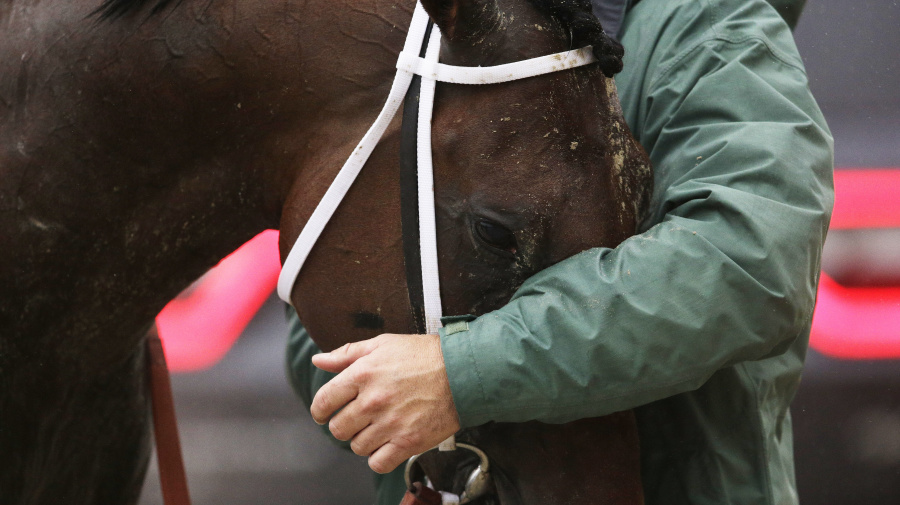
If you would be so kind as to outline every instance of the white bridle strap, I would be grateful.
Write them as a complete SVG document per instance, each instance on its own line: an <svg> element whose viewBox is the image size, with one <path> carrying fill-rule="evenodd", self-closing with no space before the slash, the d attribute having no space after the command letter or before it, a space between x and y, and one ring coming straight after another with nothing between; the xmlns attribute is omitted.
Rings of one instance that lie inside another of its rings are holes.
<svg viewBox="0 0 900 505"><path fill-rule="evenodd" d="M422 76L420 91L419 110L417 125L417 158L418 200L420 249L426 330L426 334L437 334L441 327L442 307L440 293L436 232L432 154L431 143L431 126L436 80L427 76ZM424 61L435 64L439 59L441 34L435 25L428 43Z"/></svg>
<svg viewBox="0 0 900 505"><path fill-rule="evenodd" d="M337 175L301 232L284 263L278 280L277 291L280 298L290 304L290 296L297 277L308 255L333 214L353 183L401 105L412 78L412 72L397 72L384 107L375 121L354 150ZM429 17L418 1L404 46L404 52L417 50L424 36Z"/></svg>
<svg viewBox="0 0 900 505"><path fill-rule="evenodd" d="M583 66L597 61L590 45L579 49L567 51L507 64L484 67L464 67L447 65L419 57L417 53L405 50L399 54L397 69L413 73L441 82L474 85L499 83L522 79Z"/></svg>

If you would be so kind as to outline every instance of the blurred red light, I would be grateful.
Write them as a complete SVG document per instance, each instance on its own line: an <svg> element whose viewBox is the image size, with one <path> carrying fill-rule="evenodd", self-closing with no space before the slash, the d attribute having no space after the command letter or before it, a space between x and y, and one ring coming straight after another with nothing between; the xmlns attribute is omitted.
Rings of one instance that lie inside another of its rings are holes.
<svg viewBox="0 0 900 505"><path fill-rule="evenodd" d="M156 321L170 370L174 372L185 372L201 370L212 366L221 360L230 349L253 317L274 290L281 265L278 249L278 231L268 230L261 233L224 259L191 288L167 305L157 317Z"/></svg>
<svg viewBox="0 0 900 505"><path fill-rule="evenodd" d="M830 229L891 228L900 228L900 168L893 169L839 169L835 171L835 204Z"/></svg>
<svg viewBox="0 0 900 505"><path fill-rule="evenodd" d="M900 287L844 287L822 272L810 343L813 349L832 357L855 360L900 359ZM835 205L830 229L900 228L900 169L845 169L835 171Z"/></svg>

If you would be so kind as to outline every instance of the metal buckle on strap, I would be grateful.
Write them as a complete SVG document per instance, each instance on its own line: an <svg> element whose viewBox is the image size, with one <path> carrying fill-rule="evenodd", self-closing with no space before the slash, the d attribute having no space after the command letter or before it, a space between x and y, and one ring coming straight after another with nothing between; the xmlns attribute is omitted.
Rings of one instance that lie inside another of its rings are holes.
<svg viewBox="0 0 900 505"><path fill-rule="evenodd" d="M486 494L490 489L491 485L489 469L489 460L486 454L480 449L470 444L456 443L456 447L468 450L473 452L479 457L480 461L478 467L472 471L465 484L463 493L461 494L459 503L462 505L482 496ZM404 473L404 478L408 489L412 487L411 472L413 466L417 460L422 454L411 457L407 462Z"/></svg>

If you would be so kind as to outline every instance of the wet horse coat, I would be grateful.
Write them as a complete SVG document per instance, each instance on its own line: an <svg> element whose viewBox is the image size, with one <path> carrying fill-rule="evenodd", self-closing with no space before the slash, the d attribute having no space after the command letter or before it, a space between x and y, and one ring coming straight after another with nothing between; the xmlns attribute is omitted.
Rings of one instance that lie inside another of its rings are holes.
<svg viewBox="0 0 900 505"><path fill-rule="evenodd" d="M297 2L185 1L152 17L140 9L111 22L93 19L94 1L8 0L0 4L0 231L0 384L0 503L130 503L137 499L148 455L143 337L164 304L219 259L264 228L281 227L283 251L289 247L334 174L381 107L411 12L412 2ZM638 207L646 193L646 162L617 112L613 85L596 69L473 90L439 85L434 124L440 260L446 313L482 313L500 305L527 275L589 246L613 245L633 232ZM395 123L309 258L292 297L317 343L326 349L383 332L409 332L412 328L400 251ZM448 36L442 60L463 65L496 64L568 49L565 31L525 1L461 2L485 10L490 16L460 18L458 43ZM483 221L514 234L516 251L499 250L479 233ZM377 324L355 325L359 314L374 314ZM529 476L506 474L517 486Z"/></svg>

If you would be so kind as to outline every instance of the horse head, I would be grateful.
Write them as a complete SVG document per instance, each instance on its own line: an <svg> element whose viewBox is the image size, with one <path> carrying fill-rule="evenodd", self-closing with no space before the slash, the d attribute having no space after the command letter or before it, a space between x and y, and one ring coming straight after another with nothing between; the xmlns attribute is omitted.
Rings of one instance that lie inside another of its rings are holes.
<svg viewBox="0 0 900 505"><path fill-rule="evenodd" d="M599 24L588 25L580 19L590 15L589 2L568 9L561 3L518 0L423 1L423 6L442 32L441 62L459 66L493 66L548 55L594 43L600 63L503 84L475 85L437 83L432 138L440 279L444 314L482 314L502 306L528 276L585 249L601 246L612 247L634 233L650 191L649 161L624 122L611 75L620 68L620 49L599 30ZM316 246L296 283L292 299L315 341L325 350L385 332L414 333L403 267L396 168L398 135L396 123L368 162L361 177ZM286 211L281 228L289 246L303 220ZM391 178L371 174L390 173Z"/></svg>
<svg viewBox="0 0 900 505"><path fill-rule="evenodd" d="M598 64L501 84L473 85L437 83L432 133L439 270L444 314L483 314L504 305L529 275L592 247L614 247L635 232L650 195L650 163L624 122L612 75L621 69L621 47L606 37L590 14L590 2L562 2L531 0L422 0L422 4L443 35L440 51L442 63L468 67L500 65L594 44ZM396 185L369 176L343 206L299 275L292 299L314 340L325 349L385 332L412 333L415 329L400 249L399 204L384 195L398 192ZM493 424L464 432L458 438L482 447L491 459L494 491L485 500L503 503L563 503L580 496L592 496L604 502L639 503L641 499L636 431L631 413L553 426L537 423ZM421 468L438 488L460 492L478 459L460 450L445 454L429 453L418 460ZM364 170L396 173L398 133L394 127ZM359 240L354 246L348 230L355 230ZM579 446L591 446L591 451L578 451Z"/></svg>

